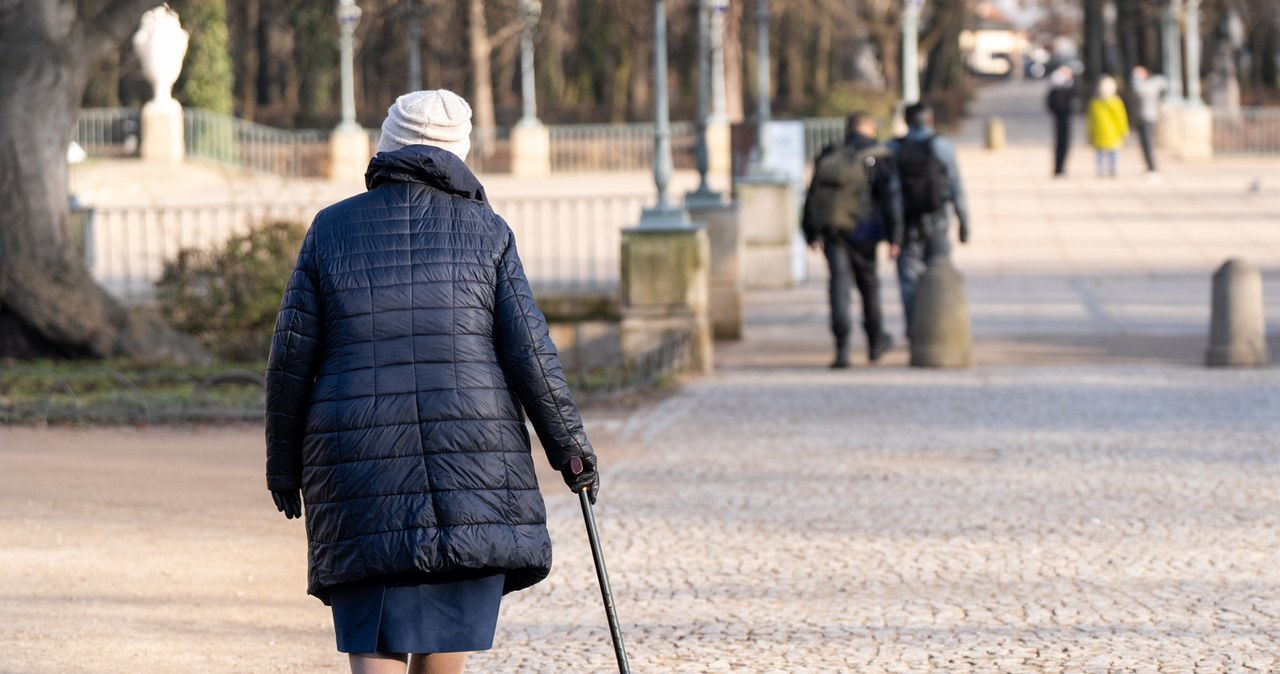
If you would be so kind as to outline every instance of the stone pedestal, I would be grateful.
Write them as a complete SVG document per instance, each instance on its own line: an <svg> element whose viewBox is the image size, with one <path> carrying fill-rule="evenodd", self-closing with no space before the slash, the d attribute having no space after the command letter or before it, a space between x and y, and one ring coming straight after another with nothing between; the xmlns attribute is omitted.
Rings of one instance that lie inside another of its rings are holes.
<svg viewBox="0 0 1280 674"><path fill-rule="evenodd" d="M912 318L912 331L910 365L916 367L954 368L970 367L972 361L971 332L963 277L948 258L939 258L932 264L918 282Z"/></svg>
<svg viewBox="0 0 1280 674"><path fill-rule="evenodd" d="M141 117L141 132L140 155L143 160L167 163L182 163L185 154L184 124L182 106L172 98L161 101L152 101L143 105Z"/></svg>
<svg viewBox="0 0 1280 674"><path fill-rule="evenodd" d="M1006 144L1006 135L1005 126L1002 119L997 116L990 116L986 119L985 126L984 141L986 149L991 150L1000 150L1004 148Z"/></svg>
<svg viewBox="0 0 1280 674"><path fill-rule="evenodd" d="M1166 102L1161 102L1157 130L1157 147L1162 150L1176 153L1179 149L1181 134L1181 122L1184 105L1179 102Z"/></svg>
<svg viewBox="0 0 1280 674"><path fill-rule="evenodd" d="M1207 106L1201 105L1184 107L1179 124L1179 157L1185 160L1204 160L1212 158L1212 112Z"/></svg>
<svg viewBox="0 0 1280 674"><path fill-rule="evenodd" d="M727 185L732 173L732 159L731 126L728 122L717 123L713 122L708 124L706 132L708 156L708 173L724 180Z"/></svg>
<svg viewBox="0 0 1280 674"><path fill-rule="evenodd" d="M744 243L743 271L746 287L750 289L781 289L793 287L796 281L793 269L793 248L798 225L798 209L791 185L783 179L770 177L764 178L745 177L736 179L734 186L736 200L739 208L739 223Z"/></svg>
<svg viewBox="0 0 1280 674"><path fill-rule="evenodd" d="M512 129L510 142L511 154L511 174L518 176L545 176L551 173L550 139L547 127L541 124L517 125Z"/></svg>
<svg viewBox="0 0 1280 674"><path fill-rule="evenodd" d="M1212 282L1212 304L1209 347L1206 356L1207 366L1262 366L1267 364L1269 359L1265 330L1262 278L1257 269L1242 259L1230 259L1214 274Z"/></svg>
<svg viewBox="0 0 1280 674"><path fill-rule="evenodd" d="M693 340L693 369L709 373L713 367L713 344L707 311L709 288L708 276L710 255L708 234L705 226L698 224L689 227L669 228L645 227L624 230L621 249L621 293L622 307L621 348L624 356L635 356L657 348L667 333L678 330L689 331Z"/></svg>
<svg viewBox="0 0 1280 674"><path fill-rule="evenodd" d="M744 280L742 270L744 246L738 221L738 208L733 204L726 204L716 195L710 199L691 193L686 199L686 207L693 221L706 223L710 248L709 277L709 300L708 313L715 339L738 340L742 338L743 322Z"/></svg>
<svg viewBox="0 0 1280 674"><path fill-rule="evenodd" d="M372 156L368 134L364 129L359 127L348 129L339 127L333 131L330 137L329 176L331 180L348 182L355 181L363 184L369 161Z"/></svg>

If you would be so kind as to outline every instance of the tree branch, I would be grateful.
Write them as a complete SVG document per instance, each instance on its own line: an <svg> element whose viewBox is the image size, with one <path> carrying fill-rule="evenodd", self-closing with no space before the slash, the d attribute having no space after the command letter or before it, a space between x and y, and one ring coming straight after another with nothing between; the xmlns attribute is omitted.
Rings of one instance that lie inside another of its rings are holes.
<svg viewBox="0 0 1280 674"><path fill-rule="evenodd" d="M114 0L91 19L87 20L83 30L84 50L87 55L86 61L92 62L104 57L113 50L137 28L142 15L146 11L163 4L163 0Z"/></svg>

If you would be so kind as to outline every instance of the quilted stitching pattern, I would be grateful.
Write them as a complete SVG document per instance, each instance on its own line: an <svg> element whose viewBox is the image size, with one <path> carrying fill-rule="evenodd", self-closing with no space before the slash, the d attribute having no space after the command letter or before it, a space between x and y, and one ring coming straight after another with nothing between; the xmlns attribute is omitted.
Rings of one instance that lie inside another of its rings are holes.
<svg viewBox="0 0 1280 674"><path fill-rule="evenodd" d="M545 322L532 297L509 226L489 208L477 180L459 159L435 148L414 146L375 157L367 178L372 189L321 211L309 230L283 298L275 329L267 374L267 480L269 489L303 489L309 545L309 592L325 600L327 587L368 577L409 571L504 570L509 592L533 585L549 573L551 553L523 415L527 413L555 469L560 470L574 457L592 453Z"/></svg>

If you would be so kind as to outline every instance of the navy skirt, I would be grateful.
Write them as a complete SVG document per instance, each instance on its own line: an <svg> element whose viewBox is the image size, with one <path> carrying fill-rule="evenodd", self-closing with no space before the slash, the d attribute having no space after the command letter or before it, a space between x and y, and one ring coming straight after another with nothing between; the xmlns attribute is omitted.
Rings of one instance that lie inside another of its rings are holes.
<svg viewBox="0 0 1280 674"><path fill-rule="evenodd" d="M505 575L501 573L479 577L443 580L420 576L409 578L378 578L337 586L331 589L330 602L333 614L338 651L345 653L423 654L477 651L491 649L505 580Z"/></svg>

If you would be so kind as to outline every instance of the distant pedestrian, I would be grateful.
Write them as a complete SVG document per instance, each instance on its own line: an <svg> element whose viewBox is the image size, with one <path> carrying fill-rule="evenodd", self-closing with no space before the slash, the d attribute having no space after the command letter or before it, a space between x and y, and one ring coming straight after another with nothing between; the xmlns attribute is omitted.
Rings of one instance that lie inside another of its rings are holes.
<svg viewBox="0 0 1280 674"><path fill-rule="evenodd" d="M1131 84L1136 110L1131 111L1133 126L1138 136L1149 176L1156 176L1158 171L1153 150L1155 128L1158 122L1161 98L1168 85L1165 77L1161 75L1151 75L1144 66L1135 66L1132 72Z"/></svg>
<svg viewBox="0 0 1280 674"><path fill-rule="evenodd" d="M967 243L970 235L967 201L959 173L955 150L950 142L936 134L933 128L934 118L932 109L926 103L915 103L906 108L905 115L908 131L906 135L891 142L890 146L900 178L903 204L904 226L901 232L890 232L890 255L896 259L908 339L911 339L911 323L917 283L927 268L936 258L948 256L951 248L949 237L950 215L946 206L951 205L957 220L960 243Z"/></svg>
<svg viewBox="0 0 1280 674"><path fill-rule="evenodd" d="M802 221L803 234L810 246L822 249L828 262L830 314L836 354L831 368L849 368L849 345L852 329L850 306L851 283L857 286L861 298L869 361L876 363L892 345L892 337L884 330L877 265L877 249L880 242L890 237L889 231L902 229L900 184L887 148L876 141L877 125L873 117L863 111L847 116L845 141L825 147L816 162L814 173L806 198Z"/></svg>
<svg viewBox="0 0 1280 674"><path fill-rule="evenodd" d="M1129 132L1128 115L1125 105L1117 92L1117 84L1114 78L1104 75L1098 83L1096 94L1089 103L1087 118L1088 138L1096 153L1097 175L1115 177L1117 173L1117 151L1122 145Z"/></svg>
<svg viewBox="0 0 1280 674"><path fill-rule="evenodd" d="M463 161L470 147L471 107L453 92L438 90L406 94L395 101L382 128L379 150L366 172L367 191L322 210L311 225L284 294L272 342L266 378L267 484L278 508L290 519L306 514L310 593L332 607L338 651L348 654L353 674L456 674L462 672L467 652L491 648L501 597L539 582L551 571L551 544L525 423L526 415L551 462L573 491L597 495L596 460L543 317L533 299L510 228L490 207L483 187Z"/></svg>
<svg viewBox="0 0 1280 674"><path fill-rule="evenodd" d="M1072 69L1068 66L1063 65L1054 70L1050 77L1051 86L1047 95L1046 106L1053 118L1054 126L1054 177L1065 176L1065 167L1070 145L1072 115L1075 113L1075 86Z"/></svg>

